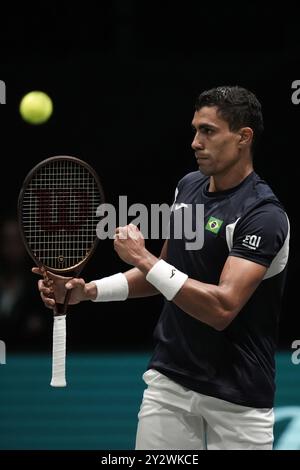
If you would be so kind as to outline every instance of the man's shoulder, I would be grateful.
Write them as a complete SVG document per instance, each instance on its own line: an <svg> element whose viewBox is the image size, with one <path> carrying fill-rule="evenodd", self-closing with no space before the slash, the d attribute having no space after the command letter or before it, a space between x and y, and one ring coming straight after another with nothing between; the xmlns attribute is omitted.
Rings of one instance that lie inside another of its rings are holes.
<svg viewBox="0 0 300 470"><path fill-rule="evenodd" d="M255 189L258 195L261 199L265 199L277 201L279 202L279 200L273 191L271 187L267 181L262 178L256 173L254 173L254 179Z"/></svg>
<svg viewBox="0 0 300 470"><path fill-rule="evenodd" d="M251 180L251 184L245 187L245 192L241 192L240 197L242 200L240 201L241 205L244 209L243 213L248 213L255 209L264 206L267 210L267 208L272 212L285 212L283 205L273 191L270 185L255 172Z"/></svg>
<svg viewBox="0 0 300 470"><path fill-rule="evenodd" d="M285 227L287 231L289 226L288 217L283 205L267 182L255 174L253 180L252 189L249 189L248 194L244 195L244 201L240 200L239 217L239 225L254 223L257 223L262 226L266 226L269 225L274 231L276 226L281 227Z"/></svg>

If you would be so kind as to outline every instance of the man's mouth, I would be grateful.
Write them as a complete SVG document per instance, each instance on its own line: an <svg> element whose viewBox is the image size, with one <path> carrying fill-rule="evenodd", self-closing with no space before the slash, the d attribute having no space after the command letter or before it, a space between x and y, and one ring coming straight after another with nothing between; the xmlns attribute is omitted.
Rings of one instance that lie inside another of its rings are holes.
<svg viewBox="0 0 300 470"><path fill-rule="evenodd" d="M198 163L202 161L205 161L209 159L207 156L196 156L196 159Z"/></svg>

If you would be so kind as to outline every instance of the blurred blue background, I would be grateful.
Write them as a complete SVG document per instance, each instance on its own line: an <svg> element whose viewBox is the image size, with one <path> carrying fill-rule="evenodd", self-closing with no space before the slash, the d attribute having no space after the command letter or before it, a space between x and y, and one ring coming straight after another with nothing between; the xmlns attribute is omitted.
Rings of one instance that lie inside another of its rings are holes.
<svg viewBox="0 0 300 470"><path fill-rule="evenodd" d="M0 366L1 389L0 394L0 449L57 450L61 449L74 450L95 449L99 450L134 449L137 415L144 387L142 376L151 353L131 353L125 352L121 354L69 354L67 363L68 387L60 389L50 387L51 355L8 355L7 364ZM292 364L290 353L279 353L277 357L277 389L275 413L276 418L275 431L275 449L300 449L300 365Z"/></svg>

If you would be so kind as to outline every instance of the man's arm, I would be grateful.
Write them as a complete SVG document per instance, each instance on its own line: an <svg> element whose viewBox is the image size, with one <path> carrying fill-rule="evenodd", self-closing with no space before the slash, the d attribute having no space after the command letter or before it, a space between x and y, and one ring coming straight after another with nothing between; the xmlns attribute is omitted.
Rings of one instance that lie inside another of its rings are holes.
<svg viewBox="0 0 300 470"><path fill-rule="evenodd" d="M74 278L61 276L48 272L49 283L42 279L39 280L38 285L41 297L46 306L52 309L55 304L52 294L54 293L56 301L60 303L63 303L67 289L72 289L72 293L69 304L76 304L82 301L95 300L97 296L97 287L94 281L87 283L81 278ZM138 268L134 268L124 273L128 283L128 298L134 298L152 296L160 293L153 285L146 281L144 274ZM167 239L164 244L159 258L155 258L156 260L163 259L165 260L167 256ZM39 275L43 275L43 271L39 268L35 267L31 271Z"/></svg>
<svg viewBox="0 0 300 470"><path fill-rule="evenodd" d="M248 300L262 280L267 269L265 266L243 258L233 256L229 256L226 261L220 277L218 285L207 284L193 279L188 278L172 300L175 304L188 314L220 331L224 329L228 326ZM119 238L115 240L115 248L121 258L125 261L134 265L146 276L153 267L159 260L146 249L144 244L144 240L137 228L132 226L128 226L121 229L127 233L127 239L123 239ZM172 270L170 269L170 280L172 277Z"/></svg>
<svg viewBox="0 0 300 470"><path fill-rule="evenodd" d="M150 283L146 280L145 276L141 270L135 267L123 273L127 279L128 285L128 298L136 298L147 297L157 295L161 293ZM96 285L93 281L88 284L86 284L87 288L87 298L84 300L95 300L97 293L97 289ZM159 258L154 258L157 260L161 259L165 260L167 257L167 239L164 243Z"/></svg>
<svg viewBox="0 0 300 470"><path fill-rule="evenodd" d="M226 261L220 277L218 285L209 284L188 278L172 301L179 307L188 314L220 331L226 328L239 312L254 292L262 280L267 269L262 265L256 263L245 259L233 256L229 256ZM149 257L145 256L138 264L139 269L146 275L158 260L154 257Z"/></svg>
<svg viewBox="0 0 300 470"><path fill-rule="evenodd" d="M141 270L135 267L124 273L127 280L129 289L129 293L128 298L133 298L146 297L156 295L160 293L155 287L146 280L145 276ZM163 259L164 261L167 257L167 246L168 240L165 240L164 244L162 248L160 256L158 259Z"/></svg>
<svg viewBox="0 0 300 470"><path fill-rule="evenodd" d="M218 285L207 284L192 279L188 279L173 300L174 303L188 314L220 331L226 328L236 316L252 295L262 280L267 268L261 265L245 259L232 256L229 256L226 261Z"/></svg>

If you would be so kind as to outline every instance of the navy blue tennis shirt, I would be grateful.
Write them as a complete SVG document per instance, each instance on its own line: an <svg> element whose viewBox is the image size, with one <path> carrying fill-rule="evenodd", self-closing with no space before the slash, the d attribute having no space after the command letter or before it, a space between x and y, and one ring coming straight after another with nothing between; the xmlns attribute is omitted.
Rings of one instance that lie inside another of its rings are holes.
<svg viewBox="0 0 300 470"><path fill-rule="evenodd" d="M190 316L172 302L165 301L163 309L154 333L155 350L147 368L154 368L184 387L206 395L219 398L233 403L256 408L271 408L274 403L275 381L275 354L279 316L287 266L289 242L289 222L283 207L267 184L253 171L236 187L221 192L208 192L209 178L197 171L187 175L179 182L176 193L176 206L184 210L184 204L204 204L204 244L200 250L186 250L186 239L177 239L171 234L174 227L174 209L171 214L170 225L170 236L166 261L185 273L191 278L207 283L217 285L225 262L229 255L244 258L267 267L264 278L251 297L228 327L220 331Z"/></svg>

